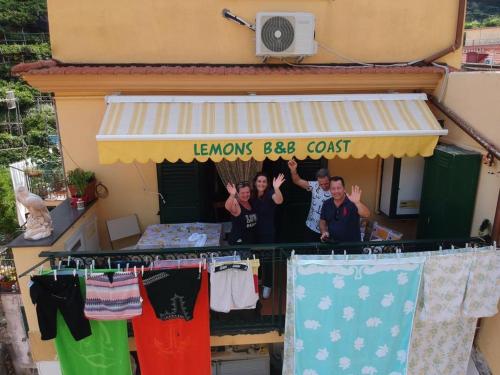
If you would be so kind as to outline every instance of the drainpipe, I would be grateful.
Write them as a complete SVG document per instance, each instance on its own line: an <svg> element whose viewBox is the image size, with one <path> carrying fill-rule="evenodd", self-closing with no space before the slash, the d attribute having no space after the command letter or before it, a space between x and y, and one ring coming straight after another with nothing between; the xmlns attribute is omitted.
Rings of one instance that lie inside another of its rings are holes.
<svg viewBox="0 0 500 375"><path fill-rule="evenodd" d="M481 134L474 129L470 124L451 109L442 103L441 103L433 96L429 97L430 102L452 121L462 130L473 139L483 147L490 155L500 161L500 150L496 149L498 148L490 142Z"/></svg>
<svg viewBox="0 0 500 375"><path fill-rule="evenodd" d="M492 240L497 242L497 246L500 246L500 190L499 192L498 198L497 200L496 211L493 224L492 233Z"/></svg>
<svg viewBox="0 0 500 375"><path fill-rule="evenodd" d="M424 59L425 63L429 64L438 59L448 54L457 50L462 46L463 32L465 15L466 5L466 0L459 0L458 12L456 30L455 40L453 44L447 48L436 53Z"/></svg>

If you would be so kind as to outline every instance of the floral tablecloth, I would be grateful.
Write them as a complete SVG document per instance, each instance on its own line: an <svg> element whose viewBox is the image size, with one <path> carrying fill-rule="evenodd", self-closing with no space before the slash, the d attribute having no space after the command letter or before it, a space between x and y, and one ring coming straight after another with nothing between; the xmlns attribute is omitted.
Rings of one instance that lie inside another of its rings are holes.
<svg viewBox="0 0 500 375"><path fill-rule="evenodd" d="M141 249L162 248L193 247L212 246L219 246L221 238L222 225L217 223L177 223L175 224L155 224L147 227L137 244L137 248Z"/></svg>

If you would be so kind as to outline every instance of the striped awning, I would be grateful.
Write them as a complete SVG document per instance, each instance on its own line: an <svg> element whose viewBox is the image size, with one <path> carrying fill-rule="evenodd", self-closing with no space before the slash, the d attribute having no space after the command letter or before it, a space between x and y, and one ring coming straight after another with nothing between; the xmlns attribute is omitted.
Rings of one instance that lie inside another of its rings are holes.
<svg viewBox="0 0 500 375"><path fill-rule="evenodd" d="M221 160L275 159L334 157L351 157L428 156L432 155L439 136L447 134L447 130L442 129L427 105L425 94L365 94L357 95L253 96L107 96L107 107L97 138L101 163L163 161Z"/></svg>

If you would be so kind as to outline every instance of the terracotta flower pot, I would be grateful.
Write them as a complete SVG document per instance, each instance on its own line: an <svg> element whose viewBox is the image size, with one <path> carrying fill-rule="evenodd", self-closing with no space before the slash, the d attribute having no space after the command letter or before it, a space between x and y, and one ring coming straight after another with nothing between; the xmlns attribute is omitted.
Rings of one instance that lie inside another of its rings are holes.
<svg viewBox="0 0 500 375"><path fill-rule="evenodd" d="M85 191L81 199L84 201L85 205L89 205L88 204L96 199L95 189L96 187L96 181L95 179L90 182L86 185ZM70 192L71 198L71 202L70 202L73 207L77 207L77 201L80 197L78 195L77 191L78 191L75 185L68 185L68 188Z"/></svg>

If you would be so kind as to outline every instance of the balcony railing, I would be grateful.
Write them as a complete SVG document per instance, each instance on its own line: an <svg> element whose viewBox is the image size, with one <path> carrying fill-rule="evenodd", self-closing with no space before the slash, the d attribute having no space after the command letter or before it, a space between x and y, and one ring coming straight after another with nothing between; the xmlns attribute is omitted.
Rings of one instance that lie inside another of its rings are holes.
<svg viewBox="0 0 500 375"><path fill-rule="evenodd" d="M197 258L239 254L242 260L257 258L261 261L260 272L265 268L271 275L271 296L267 299L260 299L256 310L238 311L227 314L211 313L211 334L216 336L242 334L251 334L275 331L283 332L285 320L286 292L286 262L292 253L299 254L379 254L401 252L432 251L454 247L483 246L490 243L482 238L477 237L461 239L433 239L429 240L381 241L342 243L294 243L247 246L231 246L192 248L152 249L139 249L103 251L59 252L41 252L39 257L46 258L43 262L50 261L51 267L75 267L77 262L80 268L89 267L93 264L97 268L106 268L109 263L118 264L123 269L127 266L142 265L149 266L151 262L157 259L176 259ZM38 267L40 263L18 276L25 275Z"/></svg>

